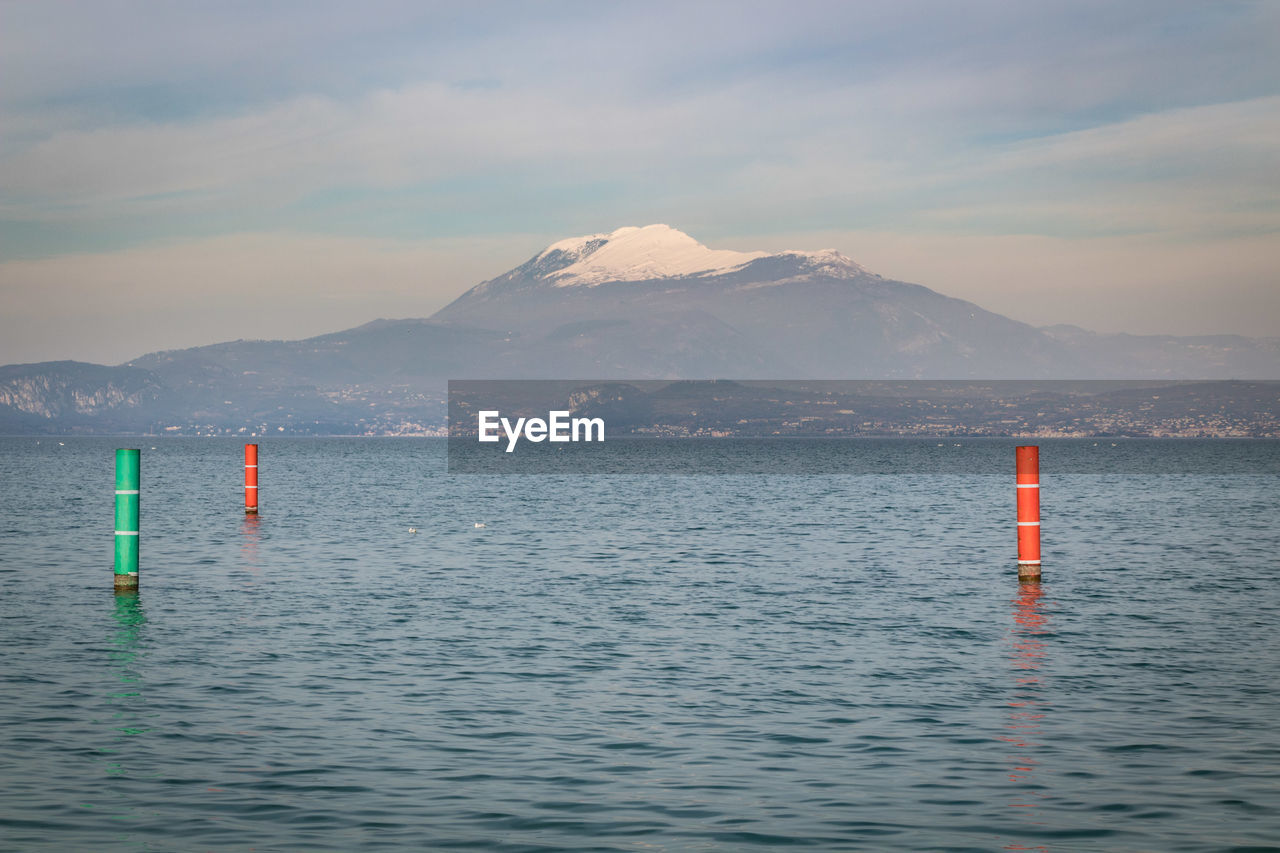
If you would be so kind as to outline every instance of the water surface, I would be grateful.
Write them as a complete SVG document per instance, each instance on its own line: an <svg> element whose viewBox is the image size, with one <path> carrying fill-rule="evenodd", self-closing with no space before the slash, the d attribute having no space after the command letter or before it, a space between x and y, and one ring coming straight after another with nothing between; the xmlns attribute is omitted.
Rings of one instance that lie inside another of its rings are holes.
<svg viewBox="0 0 1280 853"><path fill-rule="evenodd" d="M448 476L442 440L288 439L262 442L262 516L243 516L240 443L211 439L0 439L0 620L5 652L0 677L0 850L731 850L805 847L817 850L1275 850L1280 841L1279 479L1254 463L1280 457L1277 442L1119 442L1126 464L1053 468L1055 458L1112 452L1109 446L1042 440L1045 583L1019 588L1013 554L1012 442L947 440L945 452L1004 459L1006 468L936 476L912 466L939 441L864 444L866 454L901 454L900 473L824 476ZM113 448L143 446L142 589L137 597L111 593ZM1231 474L1205 473L1204 454L1220 454Z"/></svg>

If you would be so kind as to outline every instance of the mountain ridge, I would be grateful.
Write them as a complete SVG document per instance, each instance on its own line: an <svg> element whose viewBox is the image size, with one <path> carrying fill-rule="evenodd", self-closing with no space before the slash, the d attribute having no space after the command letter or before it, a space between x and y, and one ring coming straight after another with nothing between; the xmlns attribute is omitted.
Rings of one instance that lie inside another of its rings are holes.
<svg viewBox="0 0 1280 853"><path fill-rule="evenodd" d="M296 341L239 341L149 353L115 367L60 362L0 367L0 432L41 428L171 430L234 427L252 431L422 432L439 426L445 381L451 378L529 378L694 379L724 377L763 379L1280 379L1280 340L1232 336L1145 336L1097 333L1063 325L1037 328L921 285L879 277L837 251L746 252L711 249L668 225L649 225L556 241L513 269L472 287L429 318L375 320L356 327Z"/></svg>

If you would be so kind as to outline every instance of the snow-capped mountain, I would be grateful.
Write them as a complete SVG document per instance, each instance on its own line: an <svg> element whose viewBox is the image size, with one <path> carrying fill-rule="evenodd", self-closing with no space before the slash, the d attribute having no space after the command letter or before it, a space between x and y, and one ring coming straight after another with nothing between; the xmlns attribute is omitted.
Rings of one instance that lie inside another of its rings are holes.
<svg viewBox="0 0 1280 853"><path fill-rule="evenodd" d="M435 321L510 332L530 347L527 358L512 366L518 375L600 375L630 377L713 376L805 376L817 378L1025 376L1070 375L1081 368L1070 349L1028 326L916 285L885 280L836 251L741 252L711 249L668 225L648 225L558 241L508 273L478 285L435 315Z"/></svg>
<svg viewBox="0 0 1280 853"><path fill-rule="evenodd" d="M1233 336L1202 338L1067 335L1058 330L1042 330L915 284L884 279L836 251L740 252L710 248L669 225L655 224L560 240L512 270L471 289L431 318L434 322L500 332L513 350L500 366L481 358L476 368L504 376L710 377L911 378L1263 378L1280 376L1280 345Z"/></svg>
<svg viewBox="0 0 1280 853"><path fill-rule="evenodd" d="M0 431L212 429L219 424L252 424L281 431L404 431L433 422L447 379L520 378L624 379L707 378L772 379L1280 379L1280 341L1229 336L1200 337L1100 335L1072 327L1035 328L919 285L884 279L835 251L741 252L710 248L668 225L649 225L560 240L509 272L473 287L430 319L384 320L302 341L241 341L146 355L119 367L55 363L0 367Z"/></svg>

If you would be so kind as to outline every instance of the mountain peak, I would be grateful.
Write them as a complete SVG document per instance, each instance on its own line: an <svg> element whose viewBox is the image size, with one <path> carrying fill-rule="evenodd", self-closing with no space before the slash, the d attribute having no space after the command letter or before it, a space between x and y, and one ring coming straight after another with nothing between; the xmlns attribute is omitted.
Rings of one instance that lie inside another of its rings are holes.
<svg viewBox="0 0 1280 853"><path fill-rule="evenodd" d="M683 277L697 277L720 274L737 269L758 258L766 256L765 252L742 252L710 249L683 232L664 224L654 224L641 227L629 226L610 232L566 239L551 245L532 261L541 276L558 287L591 286L614 281L639 281Z"/></svg>
<svg viewBox="0 0 1280 853"><path fill-rule="evenodd" d="M832 248L816 251L751 252L711 249L681 231L663 223L644 226L626 226L607 233L590 234L556 241L521 265L497 277L478 284L441 311L447 314L476 299L486 300L515 291L551 292L589 289L612 284L673 282L719 284L757 287L804 281L873 278L864 268Z"/></svg>
<svg viewBox="0 0 1280 853"><path fill-rule="evenodd" d="M789 251L773 254L761 251L749 252L710 249L685 233L666 224L653 224L641 227L627 226L614 231L570 238L552 244L520 268L520 272L549 283L555 287L594 286L609 282L646 281L680 278L700 278L723 275L740 270L753 262L768 258L786 259L796 264L806 273L817 273L840 278L853 277L867 272L850 259L831 249L814 252Z"/></svg>

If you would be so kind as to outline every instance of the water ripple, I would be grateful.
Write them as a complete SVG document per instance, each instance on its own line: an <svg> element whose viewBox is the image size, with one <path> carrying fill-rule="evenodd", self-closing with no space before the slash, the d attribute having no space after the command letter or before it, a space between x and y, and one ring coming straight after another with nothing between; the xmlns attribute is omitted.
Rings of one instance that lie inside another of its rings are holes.
<svg viewBox="0 0 1280 853"><path fill-rule="evenodd" d="M1272 475L1057 475L1045 480L1046 583L1021 589L1012 578L1008 473L945 476L500 478L444 475L441 444L428 441L284 440L263 443L263 515L249 521L238 507L236 442L164 440L144 455L142 594L113 598L109 586L112 440L72 439L60 448L0 439L5 482L41 481L44 497L31 507L12 491L0 496L0 615L6 651L0 689L0 850L771 850L1274 850L1280 835L1280 583L1280 492Z"/></svg>

